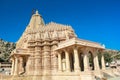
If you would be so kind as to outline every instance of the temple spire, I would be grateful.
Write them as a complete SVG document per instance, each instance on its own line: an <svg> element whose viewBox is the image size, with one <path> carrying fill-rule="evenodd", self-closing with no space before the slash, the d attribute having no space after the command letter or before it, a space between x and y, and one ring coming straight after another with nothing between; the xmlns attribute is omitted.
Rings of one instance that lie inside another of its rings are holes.
<svg viewBox="0 0 120 80"><path fill-rule="evenodd" d="M29 21L29 26L31 29L35 28L33 29L38 28L45 25L42 17L39 13L37 9L32 16L30 22Z"/></svg>

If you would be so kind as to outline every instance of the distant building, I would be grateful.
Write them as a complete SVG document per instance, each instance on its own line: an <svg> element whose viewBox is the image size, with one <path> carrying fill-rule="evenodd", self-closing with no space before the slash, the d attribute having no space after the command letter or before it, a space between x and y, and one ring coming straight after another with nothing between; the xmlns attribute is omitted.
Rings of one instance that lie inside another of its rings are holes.
<svg viewBox="0 0 120 80"><path fill-rule="evenodd" d="M11 68L12 66L10 62L1 62L0 65L0 74L10 75L11 71Z"/></svg>
<svg viewBox="0 0 120 80"><path fill-rule="evenodd" d="M0 64L0 68L11 68L11 66L12 66L10 62L1 62Z"/></svg>

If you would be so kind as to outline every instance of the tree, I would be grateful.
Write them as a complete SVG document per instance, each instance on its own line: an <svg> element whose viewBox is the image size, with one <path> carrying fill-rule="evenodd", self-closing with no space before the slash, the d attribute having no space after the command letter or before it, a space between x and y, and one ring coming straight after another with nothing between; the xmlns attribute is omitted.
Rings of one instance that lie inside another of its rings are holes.
<svg viewBox="0 0 120 80"><path fill-rule="evenodd" d="M115 58L113 59L120 60L120 51L119 51L111 57Z"/></svg>
<svg viewBox="0 0 120 80"><path fill-rule="evenodd" d="M15 49L16 46L15 43L5 41L1 39L0 40L0 62L8 62L9 60L8 61L11 51Z"/></svg>
<svg viewBox="0 0 120 80"><path fill-rule="evenodd" d="M113 55L107 52L104 52L104 56L106 64L107 62L110 63L111 63L113 59L112 56Z"/></svg>

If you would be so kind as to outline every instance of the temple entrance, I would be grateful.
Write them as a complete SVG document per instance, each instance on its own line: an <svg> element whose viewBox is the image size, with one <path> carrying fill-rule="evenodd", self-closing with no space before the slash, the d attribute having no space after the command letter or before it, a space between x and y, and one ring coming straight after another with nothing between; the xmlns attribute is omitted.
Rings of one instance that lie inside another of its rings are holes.
<svg viewBox="0 0 120 80"><path fill-rule="evenodd" d="M70 67L72 73L74 70L74 57L73 53L70 53L69 58L70 56Z"/></svg>

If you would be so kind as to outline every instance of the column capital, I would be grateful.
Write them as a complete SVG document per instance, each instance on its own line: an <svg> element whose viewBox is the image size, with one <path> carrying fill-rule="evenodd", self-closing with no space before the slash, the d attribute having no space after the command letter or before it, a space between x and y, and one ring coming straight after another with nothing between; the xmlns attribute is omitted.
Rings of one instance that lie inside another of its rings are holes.
<svg viewBox="0 0 120 80"><path fill-rule="evenodd" d="M14 57L12 57L11 56L10 61L13 61L14 59Z"/></svg>
<svg viewBox="0 0 120 80"><path fill-rule="evenodd" d="M22 61L23 61L23 57L20 57L19 60Z"/></svg>
<svg viewBox="0 0 120 80"><path fill-rule="evenodd" d="M89 50L90 52L90 48L88 47L84 47L80 49L84 52L83 53L87 52L87 54Z"/></svg>
<svg viewBox="0 0 120 80"><path fill-rule="evenodd" d="M76 45L72 46L72 49L76 49L80 48Z"/></svg>
<svg viewBox="0 0 120 80"><path fill-rule="evenodd" d="M14 55L14 57L15 59L19 57L19 55Z"/></svg>
<svg viewBox="0 0 120 80"><path fill-rule="evenodd" d="M63 51L61 50L57 51L56 50L56 55L62 54Z"/></svg>
<svg viewBox="0 0 120 80"><path fill-rule="evenodd" d="M69 52L69 50L70 49L66 48L61 50L65 51L63 52Z"/></svg>

